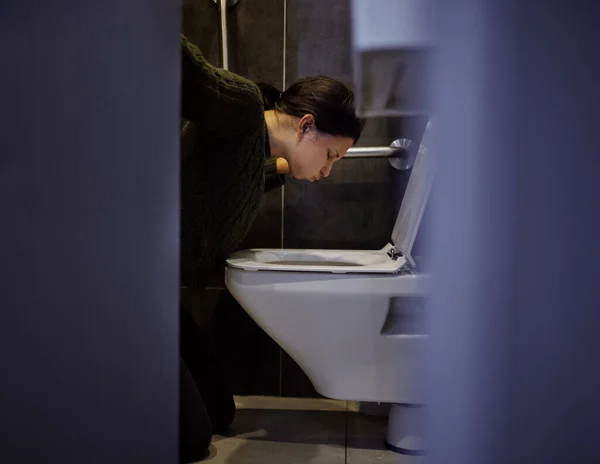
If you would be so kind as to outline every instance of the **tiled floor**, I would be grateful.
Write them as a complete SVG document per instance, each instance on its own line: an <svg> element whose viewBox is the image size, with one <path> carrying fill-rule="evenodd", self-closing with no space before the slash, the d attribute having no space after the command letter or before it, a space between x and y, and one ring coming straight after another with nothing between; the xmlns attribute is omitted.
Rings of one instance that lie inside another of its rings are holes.
<svg viewBox="0 0 600 464"><path fill-rule="evenodd" d="M384 446L387 419L365 415L357 412L356 403L323 399L299 399L268 397L236 397L237 411L236 418L228 436L214 436L209 455L202 463L213 464L347 464L388 463L409 464L422 464L422 458L403 456L387 451Z"/></svg>

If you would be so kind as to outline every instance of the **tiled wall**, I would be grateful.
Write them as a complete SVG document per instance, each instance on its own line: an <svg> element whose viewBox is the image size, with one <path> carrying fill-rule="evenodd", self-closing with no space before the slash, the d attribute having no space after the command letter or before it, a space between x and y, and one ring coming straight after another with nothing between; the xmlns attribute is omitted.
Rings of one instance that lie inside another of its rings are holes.
<svg viewBox="0 0 600 464"><path fill-rule="evenodd" d="M337 163L330 177L313 184L289 179L284 188L269 192L264 198L259 215L242 247L250 247L378 249L388 242L409 173L394 171L384 159L368 160L343 160ZM230 70L249 78L268 82L280 88L303 76L319 74L327 75L351 84L350 22L350 0L241 0L229 13ZM213 322L217 344L230 381L235 393L292 396L317 396L310 382L295 362L252 321L224 287L222 272L218 272L197 307L197 317L214 310ZM185 0L183 7L183 32L201 49L212 64L220 64L219 19L217 7L212 0ZM424 126L424 120L381 119L368 121L359 145L387 145L396 138L407 137L418 142Z"/></svg>

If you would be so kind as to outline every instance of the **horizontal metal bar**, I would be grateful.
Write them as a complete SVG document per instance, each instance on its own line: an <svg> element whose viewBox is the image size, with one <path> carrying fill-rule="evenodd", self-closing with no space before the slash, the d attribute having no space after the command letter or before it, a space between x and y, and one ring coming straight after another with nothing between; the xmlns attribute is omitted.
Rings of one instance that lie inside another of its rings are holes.
<svg viewBox="0 0 600 464"><path fill-rule="evenodd" d="M391 146L360 147L353 147L348 150L344 158L389 158L404 157L408 152L411 144L410 140L404 138L402 139L398 139L392 142Z"/></svg>
<svg viewBox="0 0 600 464"><path fill-rule="evenodd" d="M354 147L350 148L342 159L358 159L381 158L387 158L390 165L397 170L407 170L413 167L414 161L414 150L410 150L411 144L411 140L402 138L394 141L389 147L380 146L370 147Z"/></svg>
<svg viewBox="0 0 600 464"><path fill-rule="evenodd" d="M353 147L348 150L344 156L344 159L349 158L389 158L387 157L397 156L405 150L402 148L396 148L383 146L377 147Z"/></svg>

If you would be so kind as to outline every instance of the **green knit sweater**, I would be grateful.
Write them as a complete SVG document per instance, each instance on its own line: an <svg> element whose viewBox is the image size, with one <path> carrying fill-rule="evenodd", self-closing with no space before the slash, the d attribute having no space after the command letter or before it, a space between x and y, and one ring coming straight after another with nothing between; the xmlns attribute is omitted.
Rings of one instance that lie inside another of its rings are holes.
<svg viewBox="0 0 600 464"><path fill-rule="evenodd" d="M182 36L181 40L182 66L181 112L183 120L181 150L181 281L184 286L199 290L205 287L211 274L240 244L255 218L264 191L282 185L284 181L276 172L275 158L271 158L261 93L254 83L235 74L212 66L203 57L199 49Z"/></svg>

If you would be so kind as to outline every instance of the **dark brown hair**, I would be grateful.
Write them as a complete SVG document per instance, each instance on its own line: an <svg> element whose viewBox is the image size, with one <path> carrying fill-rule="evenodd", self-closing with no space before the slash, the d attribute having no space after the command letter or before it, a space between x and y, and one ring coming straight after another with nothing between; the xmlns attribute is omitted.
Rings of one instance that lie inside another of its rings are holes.
<svg viewBox="0 0 600 464"><path fill-rule="evenodd" d="M323 76L314 76L300 79L294 83L285 91L281 93L273 86L261 82L257 84L262 93L265 110L274 109L282 113L301 118L307 114L311 114L315 119L316 128L320 131L335 136L339 136L352 138L356 142L360 137L365 122L355 115L354 93L351 88L343 83L331 78Z"/></svg>

